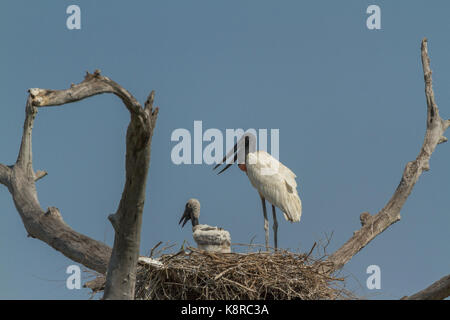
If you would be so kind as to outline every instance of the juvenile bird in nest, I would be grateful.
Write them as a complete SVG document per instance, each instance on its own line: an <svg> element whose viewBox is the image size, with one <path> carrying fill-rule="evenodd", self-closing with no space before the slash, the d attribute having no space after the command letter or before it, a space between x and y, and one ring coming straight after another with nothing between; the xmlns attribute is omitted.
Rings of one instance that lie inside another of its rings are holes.
<svg viewBox="0 0 450 320"><path fill-rule="evenodd" d="M196 199L191 199L186 203L184 212L179 222L183 227L190 219L192 224L193 236L198 248L199 249L211 252L230 253L231 251L231 237L229 232L221 228L203 224L199 224L200 208L200 202Z"/></svg>

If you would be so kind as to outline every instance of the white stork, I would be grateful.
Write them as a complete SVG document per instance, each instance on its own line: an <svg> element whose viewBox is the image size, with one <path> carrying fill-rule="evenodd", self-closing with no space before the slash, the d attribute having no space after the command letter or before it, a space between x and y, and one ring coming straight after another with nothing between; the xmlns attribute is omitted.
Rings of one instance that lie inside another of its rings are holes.
<svg viewBox="0 0 450 320"><path fill-rule="evenodd" d="M212 252L229 253L231 252L231 238L229 232L221 228L207 225L199 224L200 208L200 202L196 199L190 199L186 204L184 212L179 222L179 224L183 223L182 228L191 219L193 230L193 237L199 249Z"/></svg>
<svg viewBox="0 0 450 320"><path fill-rule="evenodd" d="M257 189L261 199L262 203L264 218L265 239L266 249L268 249L269 237L269 224L268 220L265 200L269 201L272 205L274 240L275 250L278 246L277 239L277 232L278 226L275 207L278 207L284 214L285 219L291 222L296 222L300 221L302 210L302 204L296 188L297 184L295 180L296 176L292 171L265 151L256 151L256 137L250 133L246 133L224 157L221 164L217 164L214 169L218 168L222 164L228 159L227 164L218 174L229 168L234 162L238 161L238 167L246 173L253 187ZM233 161L229 161L234 154Z"/></svg>

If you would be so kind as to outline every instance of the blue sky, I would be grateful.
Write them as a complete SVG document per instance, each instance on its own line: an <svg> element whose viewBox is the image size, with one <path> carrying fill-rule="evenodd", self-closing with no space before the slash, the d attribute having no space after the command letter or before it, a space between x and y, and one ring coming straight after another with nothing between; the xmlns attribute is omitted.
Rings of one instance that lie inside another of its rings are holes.
<svg viewBox="0 0 450 320"><path fill-rule="evenodd" d="M301 223L290 224L279 215L279 247L308 252L314 242L333 234L328 252L336 250L360 227L359 214L365 210L376 214L391 197L400 179L405 164L416 157L422 143L425 130L426 106L420 56L420 40L428 36L436 99L443 117L450 118L449 3L441 1L223 1L2 1L0 5L1 64L0 163L13 164L20 144L27 90L31 87L63 89L82 80L85 71L98 68L143 102L151 90L156 90L155 104L161 108L153 140L140 252L145 255L158 241L169 242L177 248L186 240L193 244L190 228L179 229L178 221L188 198L197 197L202 205L201 222L226 228L236 243L265 242L260 197L236 165L225 174L216 177L210 165L176 165L171 162L172 132L179 127L193 131L194 120L202 120L204 128L280 129L280 160L297 174L303 213ZM118 98L110 95L102 95L62 107L39 109L33 133L34 169L47 170L50 174L36 184L42 207L57 206L66 222L76 230L112 245L114 232L106 217L117 209L124 183L125 132L130 117ZM348 276L347 288L364 297L375 299L396 299L422 289L448 273L450 265L449 242L450 144L441 144L431 158L431 170L422 175L402 211L402 219L374 240L345 266L342 273ZM42 242L28 237L7 189L0 187L0 299L87 299L89 290L69 290L65 288L66 269L72 262ZM82 30L68 30L66 8L72 4L81 6ZM381 290L368 290L366 268L373 263L381 267ZM381 30L368 30L366 9L372 3L381 7Z"/></svg>

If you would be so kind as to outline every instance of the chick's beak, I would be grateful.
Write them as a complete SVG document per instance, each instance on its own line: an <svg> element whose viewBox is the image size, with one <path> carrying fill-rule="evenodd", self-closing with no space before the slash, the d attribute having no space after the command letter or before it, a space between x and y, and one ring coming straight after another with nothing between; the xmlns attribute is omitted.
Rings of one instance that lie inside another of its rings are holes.
<svg viewBox="0 0 450 320"><path fill-rule="evenodd" d="M182 227L184 227L184 226L191 218L191 209L190 209L187 207L186 207L184 212L179 222L180 225L182 222Z"/></svg>

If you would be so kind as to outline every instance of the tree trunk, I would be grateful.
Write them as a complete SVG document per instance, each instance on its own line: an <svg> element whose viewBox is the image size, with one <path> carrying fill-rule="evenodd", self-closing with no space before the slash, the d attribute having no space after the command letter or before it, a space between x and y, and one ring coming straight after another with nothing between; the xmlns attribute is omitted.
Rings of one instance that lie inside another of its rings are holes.
<svg viewBox="0 0 450 320"><path fill-rule="evenodd" d="M100 71L96 70L93 74L87 73L84 81L65 90L30 89L25 110L26 112L22 140L16 163L11 166L0 164L0 183L6 186L12 195L16 207L21 217L29 236L42 240L74 261L103 274L107 273L107 282L104 299L133 299L139 250L142 216L145 199L145 191L150 158L151 141L159 109L153 110L154 91L150 94L143 108L131 94L109 78L100 75ZM76 232L65 223L58 209L52 206L45 212L39 204L35 182L47 175L45 171L34 171L32 161L32 129L38 108L61 105L81 100L101 93L113 93L121 99L130 113L131 118L126 137L126 179L123 193L117 212L109 217L115 231L115 237L113 249L100 242Z"/></svg>

